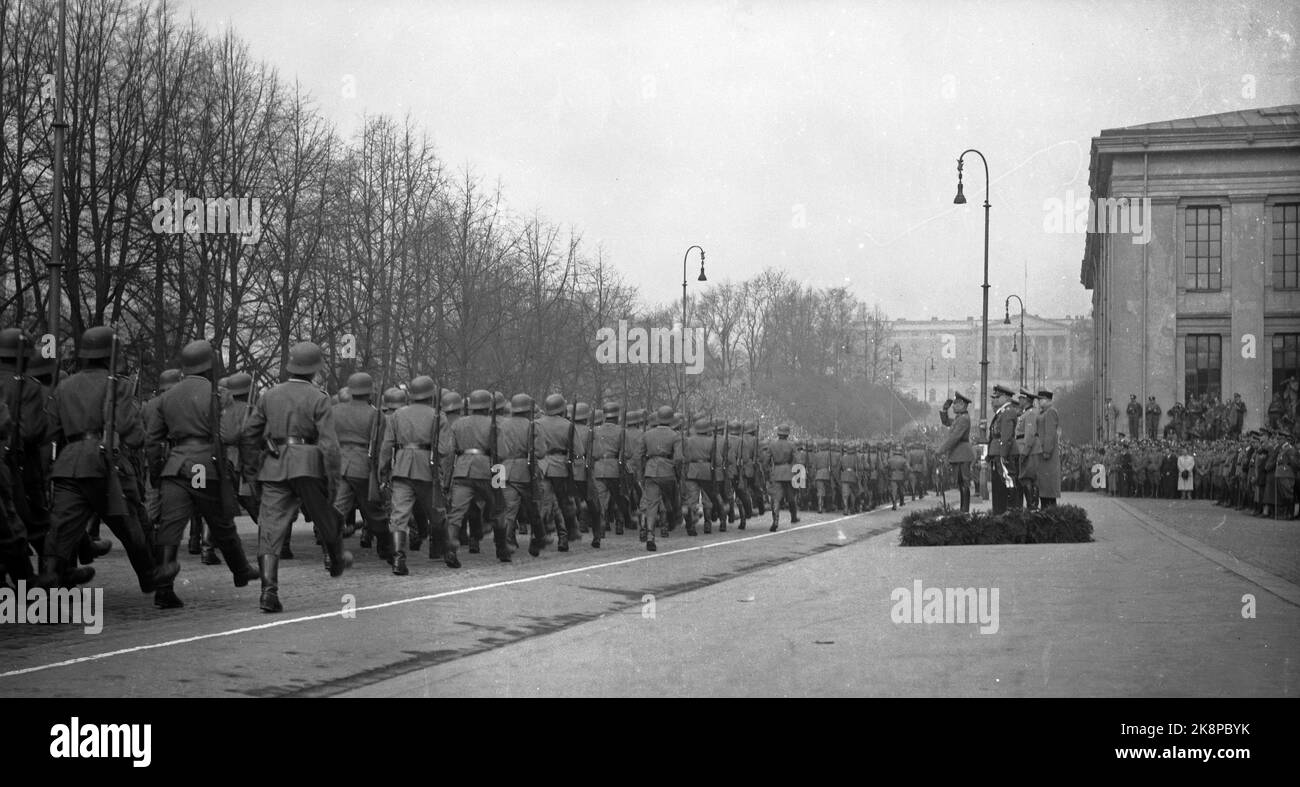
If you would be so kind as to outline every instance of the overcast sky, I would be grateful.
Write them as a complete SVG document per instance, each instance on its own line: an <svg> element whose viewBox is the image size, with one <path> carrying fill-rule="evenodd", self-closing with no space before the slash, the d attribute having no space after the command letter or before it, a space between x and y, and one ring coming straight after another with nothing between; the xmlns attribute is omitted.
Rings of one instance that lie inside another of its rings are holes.
<svg viewBox="0 0 1300 787"><path fill-rule="evenodd" d="M1030 312L1051 316L1089 313L1091 297L1078 281L1084 236L1044 231L1048 201L1087 196L1089 143L1101 129L1248 108L1300 102L1296 47L1300 3L1287 2L809 2L568 2L388 0L192 0L179 6L212 32L228 24L287 80L298 78L345 137L354 133L363 114L409 115L428 132L444 162L501 183L511 210L577 227L653 304L680 298L680 258L691 243L707 249L709 280L741 279L771 264L817 286L843 284L900 319L980 315L984 173L977 157L966 160L967 206L954 206L956 157L971 146L987 155L992 181L990 313L999 314L1006 294L1022 294Z"/></svg>

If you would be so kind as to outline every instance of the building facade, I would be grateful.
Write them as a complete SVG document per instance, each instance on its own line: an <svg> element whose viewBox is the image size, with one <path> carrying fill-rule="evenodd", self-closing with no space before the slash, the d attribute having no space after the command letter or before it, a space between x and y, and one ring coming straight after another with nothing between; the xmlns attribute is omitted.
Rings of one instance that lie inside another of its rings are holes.
<svg viewBox="0 0 1300 787"><path fill-rule="evenodd" d="M1108 397L1122 410L1134 393L1142 403L1153 395L1163 412L1162 429L1171 405L1194 398L1229 400L1238 392L1247 405L1244 430L1264 424L1269 403L1287 378L1300 373L1300 259L1297 255L1297 228L1300 223L1300 104L1190 118L1101 131L1092 141L1089 185L1096 222L1087 235L1080 282L1093 293L1093 339L1097 370L1093 399L1093 421L1101 431ZM1140 234L1131 225L1140 220L1145 226ZM1127 228L1115 218L1132 218Z"/></svg>

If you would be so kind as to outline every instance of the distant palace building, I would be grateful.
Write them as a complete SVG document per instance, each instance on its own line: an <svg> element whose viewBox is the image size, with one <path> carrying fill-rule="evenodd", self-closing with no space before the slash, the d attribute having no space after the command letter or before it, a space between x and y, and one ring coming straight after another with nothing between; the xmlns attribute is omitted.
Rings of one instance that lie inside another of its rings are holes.
<svg viewBox="0 0 1300 787"><path fill-rule="evenodd" d="M1091 321L1087 318L1042 318L1027 312L1024 318L1024 343L1020 335L1020 318L1013 300L1010 326L1004 323L1005 309L990 307L988 338L989 389L1000 382L1018 389L1021 384L1021 358L1024 362L1024 384L1036 390L1043 387L1064 391L1087 381L1092 374ZM879 357L883 359L881 382L888 383L889 369L888 352L895 347L901 350L902 364L894 363L894 387L916 399L940 405L954 387L974 399L979 399L982 319L968 316L965 320L894 320ZM944 348L950 348L951 358L945 357Z"/></svg>
<svg viewBox="0 0 1300 787"><path fill-rule="evenodd" d="M1300 104L1240 111L1105 130L1092 139L1089 186L1099 225L1087 235L1080 282L1092 292L1097 375L1093 396L1093 423L1100 425L1107 396L1122 410L1133 393L1143 402L1152 395L1166 414L1173 403L1204 394L1227 400L1239 392L1248 407L1244 429L1260 427L1272 396L1289 376L1300 373L1300 257L1297 253L1300 217ZM1149 243L1140 243L1136 233L1113 220L1133 204L1149 206ZM1099 226L1109 212L1109 226Z"/></svg>

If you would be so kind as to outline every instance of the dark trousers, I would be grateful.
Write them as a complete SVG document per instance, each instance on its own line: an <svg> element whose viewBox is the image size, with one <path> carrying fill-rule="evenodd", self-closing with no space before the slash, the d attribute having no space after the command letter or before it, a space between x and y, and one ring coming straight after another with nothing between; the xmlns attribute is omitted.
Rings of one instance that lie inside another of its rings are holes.
<svg viewBox="0 0 1300 787"><path fill-rule="evenodd" d="M959 494L960 504L960 510L967 513L970 509L971 490L970 463L960 462L949 463L951 477Z"/></svg>
<svg viewBox="0 0 1300 787"><path fill-rule="evenodd" d="M455 552L461 525L465 522L472 505L482 506L484 520L492 523L495 546L500 547L506 546L506 531L501 511L497 508L497 497L489 479L458 478L453 481L451 507L447 520L448 552ZM540 523L532 526L541 527Z"/></svg>
<svg viewBox="0 0 1300 787"><path fill-rule="evenodd" d="M108 516L109 483L107 478L96 478L54 478L53 504L51 511L50 529L45 538L43 553L45 557L59 559L72 566L75 551L92 518L97 517L105 522L123 545L129 560L138 577L144 578L152 574L155 564L146 539L135 513L139 508L137 487L133 478L122 478L122 490L127 503L125 516Z"/></svg>
<svg viewBox="0 0 1300 787"><path fill-rule="evenodd" d="M17 482L11 485L11 501L19 522L18 526L24 529L26 541L40 549L44 538L49 528L50 516L49 504L45 492L45 480L42 475L39 454L29 453L22 457L21 465L11 457L9 465L10 479Z"/></svg>
<svg viewBox="0 0 1300 787"><path fill-rule="evenodd" d="M988 470L991 477L991 497L992 513L997 514L1004 513L1008 509L1009 492L1001 468L1001 456L989 456L988 461Z"/></svg>
<svg viewBox="0 0 1300 787"><path fill-rule="evenodd" d="M658 525L666 519L668 531L674 529L681 524L682 520L679 491L675 477L660 478L646 477L642 504L643 521L641 526L647 530L649 540L653 540Z"/></svg>
<svg viewBox="0 0 1300 787"><path fill-rule="evenodd" d="M314 524L314 528L323 545L328 549L338 548L341 541L342 517L333 505L325 478L307 476L283 481L264 481L259 516L259 556L278 556L291 526L300 509L306 520Z"/></svg>

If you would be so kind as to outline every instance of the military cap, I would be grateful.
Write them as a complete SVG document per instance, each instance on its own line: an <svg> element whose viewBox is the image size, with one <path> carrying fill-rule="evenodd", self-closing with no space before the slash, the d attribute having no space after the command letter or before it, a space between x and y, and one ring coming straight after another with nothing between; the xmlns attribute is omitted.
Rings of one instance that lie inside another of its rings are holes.
<svg viewBox="0 0 1300 787"><path fill-rule="evenodd" d="M777 426L776 432L778 436L784 436L788 437L790 433L790 426L783 424Z"/></svg>
<svg viewBox="0 0 1300 787"><path fill-rule="evenodd" d="M346 387L353 396L360 395L369 395L373 393L373 379L368 373L362 372L358 372L349 376Z"/></svg>
<svg viewBox="0 0 1300 787"><path fill-rule="evenodd" d="M441 401L441 408L443 412L459 412L462 408L464 403L460 394L456 391L448 390L442 394Z"/></svg>
<svg viewBox="0 0 1300 787"><path fill-rule="evenodd" d="M698 434L706 434L711 427L711 421L707 418L698 418L694 424L694 428Z"/></svg>
<svg viewBox="0 0 1300 787"><path fill-rule="evenodd" d="M253 379L251 375L243 372L239 372L227 378L228 382L227 388L232 396L246 395L250 393L252 387Z"/></svg>
<svg viewBox="0 0 1300 787"><path fill-rule="evenodd" d="M534 401L532 397L524 392L513 396L510 402L510 411L512 414L525 413L532 413L534 406Z"/></svg>
<svg viewBox="0 0 1300 787"><path fill-rule="evenodd" d="M566 407L566 401L562 394L555 393L547 396L545 400L545 410L547 415L553 416L562 415Z"/></svg>
<svg viewBox="0 0 1300 787"><path fill-rule="evenodd" d="M408 397L407 392L401 388L397 387L390 387L383 393L383 404L386 409L395 409L407 403Z"/></svg>
<svg viewBox="0 0 1300 787"><path fill-rule="evenodd" d="M578 423L585 423L590 420L591 414L591 407L588 403L582 402L575 404L573 420Z"/></svg>
<svg viewBox="0 0 1300 787"><path fill-rule="evenodd" d="M82 335L78 352L78 358L85 359L110 358L111 353L111 346L114 333L112 329L106 326L98 326L87 329Z"/></svg>
<svg viewBox="0 0 1300 787"><path fill-rule="evenodd" d="M636 426L642 424L645 420L646 411L643 409L639 409L628 412L626 426Z"/></svg>
<svg viewBox="0 0 1300 787"><path fill-rule="evenodd" d="M1037 397L1040 398L1053 399L1053 392L1049 390L1045 389L1040 389L1037 393Z"/></svg>
<svg viewBox="0 0 1300 787"><path fill-rule="evenodd" d="M430 376L422 375L413 379L408 386L408 394L410 401L414 402L419 401L431 401L439 389L434 380Z"/></svg>
<svg viewBox="0 0 1300 787"><path fill-rule="evenodd" d="M972 403L972 400L959 391L953 391L953 399L963 401L968 404Z"/></svg>
<svg viewBox="0 0 1300 787"><path fill-rule="evenodd" d="M665 405L658 407L655 414L658 424L663 425L671 425L674 419L674 409L670 406Z"/></svg>
<svg viewBox="0 0 1300 787"><path fill-rule="evenodd" d="M484 412L491 409L493 400L492 393L484 389L477 389L470 394L468 404L468 408L470 412Z"/></svg>
<svg viewBox="0 0 1300 787"><path fill-rule="evenodd" d="M19 354L18 350L20 343L24 349L23 354L28 355L33 345L30 337L23 330L16 328L10 328L0 331L0 359L16 359Z"/></svg>
<svg viewBox="0 0 1300 787"><path fill-rule="evenodd" d="M212 369L213 361L213 348L207 340L200 339L189 343L181 350L181 367L184 374L191 375L198 374Z"/></svg>
<svg viewBox="0 0 1300 787"><path fill-rule="evenodd" d="M493 400L495 409L498 414L508 414L510 406L509 400L505 396L503 392L497 391L493 393Z"/></svg>
<svg viewBox="0 0 1300 787"><path fill-rule="evenodd" d="M313 342L300 342L290 347L287 371L293 375L303 375L314 374L322 369L324 364L323 354L321 348Z"/></svg>
<svg viewBox="0 0 1300 787"><path fill-rule="evenodd" d="M1007 386L1000 384L993 386L993 394L1004 396L1010 398L1014 398L1017 394Z"/></svg>
<svg viewBox="0 0 1300 787"><path fill-rule="evenodd" d="M1023 388L1021 388L1019 392L1019 396L1023 398L1027 398L1033 400L1037 398L1036 394Z"/></svg>

